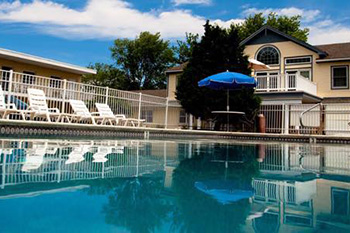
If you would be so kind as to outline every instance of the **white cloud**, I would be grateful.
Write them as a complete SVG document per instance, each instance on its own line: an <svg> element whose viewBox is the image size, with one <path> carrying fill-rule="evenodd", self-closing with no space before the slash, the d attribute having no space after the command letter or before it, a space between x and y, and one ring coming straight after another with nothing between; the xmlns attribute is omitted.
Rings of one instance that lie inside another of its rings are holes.
<svg viewBox="0 0 350 233"><path fill-rule="evenodd" d="M128 2L121 0L89 0L84 8L79 10L70 8L64 5L49 1L37 0L27 3L17 0L11 3L7 2L0 3L0 22L19 23L31 24L37 29L44 33L52 34L61 37L84 39L108 38L125 37L129 38L134 37L142 31L159 32L166 38L177 38L184 37L185 32L189 32L202 34L205 18L194 14L190 11L180 9L169 11L158 11L142 12L132 7ZM222 25L226 25L233 20L227 21L217 20L218 24Z"/></svg>
<svg viewBox="0 0 350 233"><path fill-rule="evenodd" d="M265 8L261 9L255 8L248 8L243 11L243 15L247 16L249 15L253 15L257 13L263 13L264 15L268 15L269 13L274 12L280 15L292 16L299 15L301 16L303 21L308 22L309 22L313 21L317 19L321 12L318 10L307 10L294 7L290 7L288 8Z"/></svg>
<svg viewBox="0 0 350 233"><path fill-rule="evenodd" d="M345 26L338 24L331 24L326 26L320 25L310 26L309 29L310 27L309 43L316 45L334 43L346 42L350 42L350 28L349 26Z"/></svg>
<svg viewBox="0 0 350 233"><path fill-rule="evenodd" d="M183 5L188 5L192 4L192 5L196 4L201 5L210 5L212 3L211 0L172 0L172 1L176 6Z"/></svg>

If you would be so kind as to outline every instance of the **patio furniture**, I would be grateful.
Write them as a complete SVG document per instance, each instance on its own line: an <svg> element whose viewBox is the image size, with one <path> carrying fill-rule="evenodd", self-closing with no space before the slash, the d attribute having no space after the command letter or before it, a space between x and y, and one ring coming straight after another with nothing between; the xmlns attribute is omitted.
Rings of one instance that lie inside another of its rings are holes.
<svg viewBox="0 0 350 233"><path fill-rule="evenodd" d="M67 120L69 123L71 115L69 114L60 113L59 109L57 108L49 108L47 104L46 97L44 91L39 89L27 88L29 107L27 112L26 112L29 116L30 120L33 120L38 117L45 118L49 123L53 119L57 122Z"/></svg>
<svg viewBox="0 0 350 233"><path fill-rule="evenodd" d="M24 121L25 119L25 114L24 116L25 111L21 110L18 110L15 105L16 104L10 103L6 103L5 100L4 93L0 84L0 115L1 119L9 119L9 116L12 114L16 114L21 116Z"/></svg>
<svg viewBox="0 0 350 233"><path fill-rule="evenodd" d="M119 124L119 122L122 122L123 125L126 126L130 123L133 127L140 127L143 122L145 122L145 120L144 119L128 118L123 114L118 114L114 115L113 111L111 109L108 104L97 103L95 104L99 114L107 119L112 119L117 124Z"/></svg>
<svg viewBox="0 0 350 233"><path fill-rule="evenodd" d="M69 102L72 108L75 115L72 119L73 122L78 122L87 121L94 125L96 125L96 121L94 120L103 120L103 117L95 117L91 114L89 110L83 101L79 100L69 100Z"/></svg>

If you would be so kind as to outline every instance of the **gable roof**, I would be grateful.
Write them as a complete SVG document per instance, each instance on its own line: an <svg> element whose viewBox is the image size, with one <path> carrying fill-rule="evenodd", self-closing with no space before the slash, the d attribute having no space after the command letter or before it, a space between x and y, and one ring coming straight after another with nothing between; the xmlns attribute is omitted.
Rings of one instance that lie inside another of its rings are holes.
<svg viewBox="0 0 350 233"><path fill-rule="evenodd" d="M14 51L0 48L0 58L4 58L10 60L20 62L27 64L37 65L40 66L59 70L66 71L78 74L96 74L96 71L92 69L75 65L58 61L41 57Z"/></svg>
<svg viewBox="0 0 350 233"><path fill-rule="evenodd" d="M316 53L319 54L320 57L324 57L327 56L327 53L319 48L315 46L313 46L296 38L286 34L270 26L266 25L265 25L248 37L241 42L240 45L245 45L250 42L257 37L260 33L265 33L266 35L268 31L272 32L285 39L293 42Z"/></svg>
<svg viewBox="0 0 350 233"><path fill-rule="evenodd" d="M327 56L322 59L318 59L319 62L329 60L350 60L350 42L348 42L346 43L327 44L314 46L326 52L327 54Z"/></svg>

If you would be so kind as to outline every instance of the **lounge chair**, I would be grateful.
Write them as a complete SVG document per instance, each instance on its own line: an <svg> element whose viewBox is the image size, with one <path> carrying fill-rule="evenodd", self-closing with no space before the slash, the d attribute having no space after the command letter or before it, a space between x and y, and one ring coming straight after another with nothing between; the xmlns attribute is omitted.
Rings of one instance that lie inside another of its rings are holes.
<svg viewBox="0 0 350 233"><path fill-rule="evenodd" d="M32 112L28 114L31 120L38 117L45 118L49 123L53 118L56 122L60 121L64 121L66 119L69 123L70 121L69 119L70 115L68 114L61 114L58 108L49 108L47 104L46 97L44 91L39 89L28 88L27 90L28 96L29 106L28 110Z"/></svg>
<svg viewBox="0 0 350 233"><path fill-rule="evenodd" d="M9 119L10 115L12 114L16 114L21 116L24 121L25 119L25 114L24 116L25 111L21 110L18 110L15 105L16 104L10 103L5 103L5 99L3 91L1 85L0 86L0 118L3 119Z"/></svg>
<svg viewBox="0 0 350 233"><path fill-rule="evenodd" d="M136 127L134 126L140 127L143 122L145 122L145 120L144 119L128 118L123 114L120 114L114 115L113 111L111 109L108 104L97 103L95 104L99 114L107 119L108 118L113 119L113 121L117 124L122 123L122 125L127 126L129 122L132 126Z"/></svg>
<svg viewBox="0 0 350 233"><path fill-rule="evenodd" d="M101 117L95 117L91 114L89 110L83 101L79 100L69 100L69 102L72 108L75 115L72 119L73 122L78 122L87 121L93 124L94 125L96 125L96 121L94 120L100 120Z"/></svg>

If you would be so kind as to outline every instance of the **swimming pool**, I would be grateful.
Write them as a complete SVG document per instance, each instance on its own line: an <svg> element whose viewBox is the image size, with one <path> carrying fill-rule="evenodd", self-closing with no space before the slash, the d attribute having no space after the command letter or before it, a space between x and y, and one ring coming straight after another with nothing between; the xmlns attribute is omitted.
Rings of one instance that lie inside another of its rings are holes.
<svg viewBox="0 0 350 233"><path fill-rule="evenodd" d="M0 174L0 231L5 233L20 232L270 232L350 232L350 146L336 145L267 143L199 140L174 141L138 140L69 140L1 139Z"/></svg>

